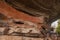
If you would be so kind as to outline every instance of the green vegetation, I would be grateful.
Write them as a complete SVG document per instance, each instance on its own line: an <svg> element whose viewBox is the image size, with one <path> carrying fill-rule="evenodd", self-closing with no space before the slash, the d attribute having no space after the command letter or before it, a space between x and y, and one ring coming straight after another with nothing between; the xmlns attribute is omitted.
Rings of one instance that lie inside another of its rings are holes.
<svg viewBox="0 0 60 40"><path fill-rule="evenodd" d="M57 26L56 31L59 35L60 33L60 18L58 21L58 28Z"/></svg>

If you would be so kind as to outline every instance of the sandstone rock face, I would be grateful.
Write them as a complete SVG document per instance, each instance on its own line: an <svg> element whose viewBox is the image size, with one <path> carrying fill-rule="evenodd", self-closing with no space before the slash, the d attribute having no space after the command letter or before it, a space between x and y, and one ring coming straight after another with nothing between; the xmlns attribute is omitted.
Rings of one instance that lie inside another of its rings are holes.
<svg viewBox="0 0 60 40"><path fill-rule="evenodd" d="M0 34L2 35L6 35L4 36L0 36L0 39L3 40L43 40L39 38L32 38L34 37L37 36L35 37L40 37L40 34L43 34L39 31L41 31L42 26L45 27L47 28L44 29L48 28L46 27L47 26L48 25L49 26L48 24L46 23L45 19L46 15L37 17L36 16L32 16L25 13L21 11L19 11L15 9L8 4L4 1L1 0L0 3L0 17L1 15L0 20ZM47 25L46 26L45 25L43 24L47 24ZM44 31L43 29L42 31ZM22 38L22 36L23 36L23 37ZM24 38L24 36L25 36L25 37ZM27 36L27 37L26 38L26 36ZM31 38L30 39L30 37L31 37ZM33 36L33 37L32 37L32 36Z"/></svg>
<svg viewBox="0 0 60 40"><path fill-rule="evenodd" d="M23 33L24 32L26 31L26 33L30 31L28 30L32 30L32 32L37 31L35 29L39 30L39 29L42 25L44 21L44 16L38 17L31 16L27 14L23 13L25 12L18 11L10 6L6 3L4 1L0 1L0 12L1 14L6 16L7 19L6 20L2 20L6 22L3 22L2 26L3 25L5 24L6 27L12 30L9 31L16 31L21 27ZM18 24L21 23L22 22L24 24ZM19 28L17 28L18 26ZM4 16L4 18L5 18L5 17ZM18 23L18 22L19 22L20 23ZM6 24L6 23L7 23L8 24ZM24 30L25 31L23 31L23 30Z"/></svg>
<svg viewBox="0 0 60 40"><path fill-rule="evenodd" d="M0 40L44 40L41 38L35 38L25 37L19 36L21 37L17 36L0 36Z"/></svg>

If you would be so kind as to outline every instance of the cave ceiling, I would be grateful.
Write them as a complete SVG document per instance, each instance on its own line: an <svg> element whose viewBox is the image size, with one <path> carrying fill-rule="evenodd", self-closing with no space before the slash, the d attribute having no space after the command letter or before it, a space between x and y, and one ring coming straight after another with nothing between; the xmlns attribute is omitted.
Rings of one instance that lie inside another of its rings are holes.
<svg viewBox="0 0 60 40"><path fill-rule="evenodd" d="M12 6L14 8L18 10L18 11L22 11L25 12L30 15L34 16L38 16L38 17L42 15L48 15L49 16L49 20L47 21L52 22L60 18L60 0L5 0L5 2Z"/></svg>

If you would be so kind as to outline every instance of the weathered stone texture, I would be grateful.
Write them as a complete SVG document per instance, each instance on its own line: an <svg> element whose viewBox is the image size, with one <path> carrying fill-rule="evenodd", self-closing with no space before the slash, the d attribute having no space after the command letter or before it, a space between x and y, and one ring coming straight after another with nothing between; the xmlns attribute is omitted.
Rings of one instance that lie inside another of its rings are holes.
<svg viewBox="0 0 60 40"><path fill-rule="evenodd" d="M17 36L0 36L0 40L44 40L41 38L31 38L27 37Z"/></svg>

